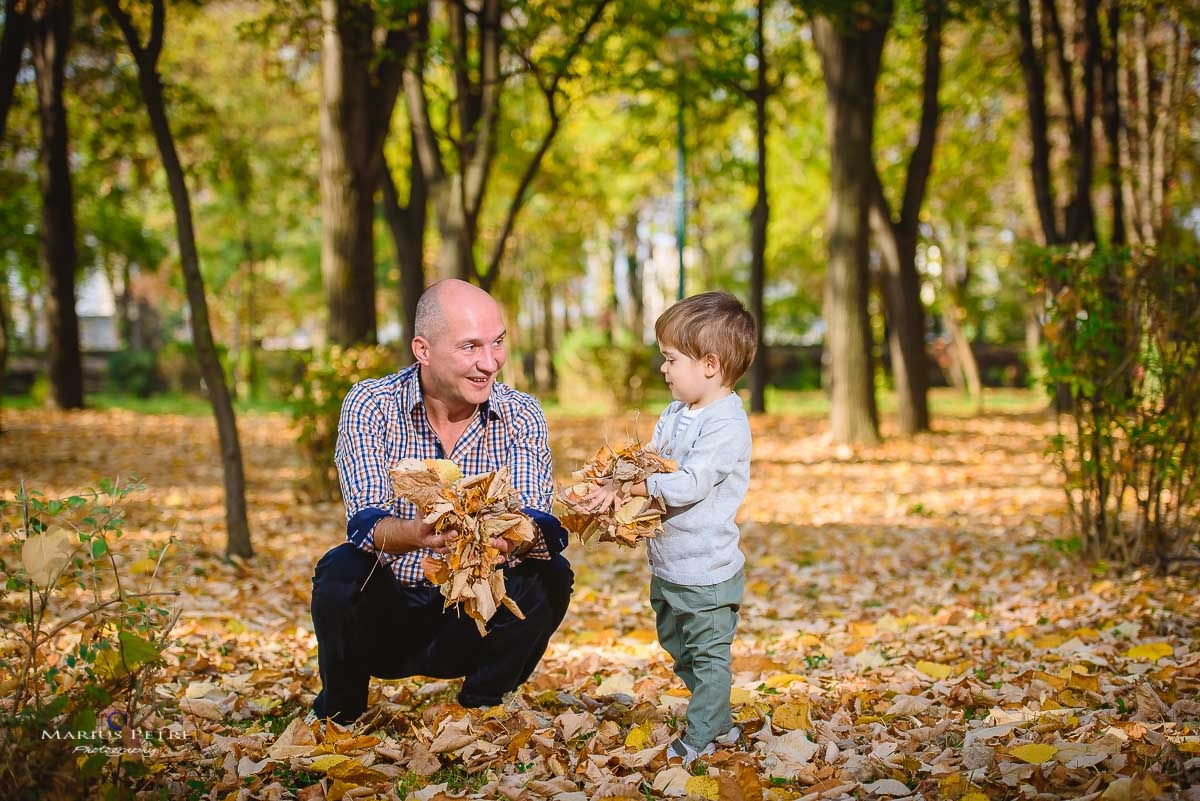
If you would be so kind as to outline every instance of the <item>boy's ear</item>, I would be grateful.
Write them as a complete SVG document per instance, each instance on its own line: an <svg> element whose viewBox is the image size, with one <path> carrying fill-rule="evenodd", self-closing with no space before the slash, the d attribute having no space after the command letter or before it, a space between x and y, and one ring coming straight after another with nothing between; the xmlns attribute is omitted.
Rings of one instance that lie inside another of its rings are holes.
<svg viewBox="0 0 1200 801"><path fill-rule="evenodd" d="M703 362L705 377L711 378L719 374L721 369L718 355L711 353L705 355Z"/></svg>

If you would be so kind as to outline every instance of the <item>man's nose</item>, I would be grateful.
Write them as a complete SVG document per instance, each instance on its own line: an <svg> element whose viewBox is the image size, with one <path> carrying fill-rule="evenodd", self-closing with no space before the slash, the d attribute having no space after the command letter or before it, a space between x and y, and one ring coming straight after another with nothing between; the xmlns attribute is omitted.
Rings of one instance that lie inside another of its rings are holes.
<svg viewBox="0 0 1200 801"><path fill-rule="evenodd" d="M480 356L477 362L477 366L482 370L489 372L494 372L499 369L499 359L493 347L485 347L480 349Z"/></svg>

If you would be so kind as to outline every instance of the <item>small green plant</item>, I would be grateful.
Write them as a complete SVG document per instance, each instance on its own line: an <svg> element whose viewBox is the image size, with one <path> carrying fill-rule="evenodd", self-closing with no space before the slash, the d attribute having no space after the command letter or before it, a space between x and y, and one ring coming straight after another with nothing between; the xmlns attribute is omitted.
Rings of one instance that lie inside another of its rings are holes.
<svg viewBox="0 0 1200 801"><path fill-rule="evenodd" d="M830 661L828 656L822 653L810 654L805 656L804 659L807 669L813 670Z"/></svg>
<svg viewBox="0 0 1200 801"><path fill-rule="evenodd" d="M302 489L313 500L335 500L339 497L338 482L333 457L341 405L346 394L354 384L363 379L382 376L396 367L397 362L393 353L386 347L341 348L336 346L313 357L306 367L302 378L293 391L293 418L299 427L298 444L307 469Z"/></svg>
<svg viewBox="0 0 1200 801"><path fill-rule="evenodd" d="M1200 540L1196 514L1200 505L1200 344L1200 259L1193 255L1169 255L1149 250L1125 251L1045 249L1031 252L1034 275L1045 298L1045 380L1057 399L1059 432L1050 445L1062 471L1071 525L1085 558L1119 567L1149 564L1161 570L1192 555Z"/></svg>
<svg viewBox="0 0 1200 801"><path fill-rule="evenodd" d="M179 593L154 589L164 552L141 571L149 575L148 586L136 592L120 571L114 549L125 527L121 502L140 486L102 482L99 489L60 499L47 499L42 493L21 489L13 500L0 499L0 535L9 541L0 551L0 654L0 745L0 798L43 796L129 798L150 772L143 757L183 734L168 728L152 690L179 610L165 603Z"/></svg>

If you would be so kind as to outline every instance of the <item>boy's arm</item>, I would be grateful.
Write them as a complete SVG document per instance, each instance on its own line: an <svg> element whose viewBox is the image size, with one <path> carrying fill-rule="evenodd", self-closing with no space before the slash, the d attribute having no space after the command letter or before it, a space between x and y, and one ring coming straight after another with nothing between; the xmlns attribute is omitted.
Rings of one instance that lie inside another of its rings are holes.
<svg viewBox="0 0 1200 801"><path fill-rule="evenodd" d="M744 423L736 419L724 419L707 423L676 472L652 474L646 481L646 494L663 499L668 507L685 507L696 503L707 497L715 485L729 475L736 465L737 458L750 443L750 431Z"/></svg>

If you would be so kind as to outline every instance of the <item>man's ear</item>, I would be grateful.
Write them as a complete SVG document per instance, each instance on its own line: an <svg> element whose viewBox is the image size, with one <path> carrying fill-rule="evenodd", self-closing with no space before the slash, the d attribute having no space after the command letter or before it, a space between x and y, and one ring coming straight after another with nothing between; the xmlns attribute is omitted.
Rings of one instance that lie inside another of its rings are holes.
<svg viewBox="0 0 1200 801"><path fill-rule="evenodd" d="M411 346L412 352L416 361L422 365L428 365L430 360L430 344L428 340L421 336L417 336L412 339Z"/></svg>

